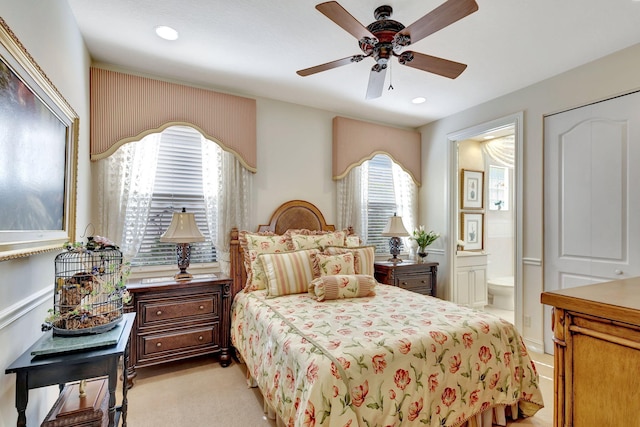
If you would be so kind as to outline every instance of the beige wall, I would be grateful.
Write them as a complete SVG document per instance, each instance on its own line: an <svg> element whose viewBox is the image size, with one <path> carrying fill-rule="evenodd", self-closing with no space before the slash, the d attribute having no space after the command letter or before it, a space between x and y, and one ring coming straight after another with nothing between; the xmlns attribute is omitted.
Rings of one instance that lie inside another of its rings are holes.
<svg viewBox="0 0 640 427"><path fill-rule="evenodd" d="M0 0L1 15L23 45L78 114L80 118L80 147L79 152L77 234L81 234L88 221L88 194L90 186L88 152L88 77L89 57L72 15L65 1L16 0ZM0 262L0 350L0 427L15 426L17 415L15 407L15 374L5 375L3 370L41 335L40 326L52 304L55 251L10 261ZM49 410L58 393L56 386L32 391L29 396L27 417L30 426L39 424Z"/></svg>
<svg viewBox="0 0 640 427"><path fill-rule="evenodd" d="M531 316L531 326L523 328L523 335L529 345L542 349L543 332L543 308L539 301L543 286L543 116L631 91L640 89L640 43L601 59L528 87L419 128L422 134L423 180L426 184L421 188L420 199L421 222L427 221L431 227L445 231L448 217L447 208L448 144L446 135L522 111L524 112L523 164L524 229L523 248L523 316ZM439 270L445 274L449 266L443 264ZM442 276L443 286L448 286L448 278Z"/></svg>

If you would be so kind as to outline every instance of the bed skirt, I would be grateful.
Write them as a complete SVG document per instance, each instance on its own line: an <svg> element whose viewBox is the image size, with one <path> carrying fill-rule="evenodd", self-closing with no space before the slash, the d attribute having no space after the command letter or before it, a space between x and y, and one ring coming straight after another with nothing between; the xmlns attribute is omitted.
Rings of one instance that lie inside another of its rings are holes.
<svg viewBox="0 0 640 427"><path fill-rule="evenodd" d="M456 427L482 427L503 426L507 426L507 419L512 421L518 419L520 412L518 409L518 404L514 404L509 406L499 405L488 409L472 417ZM276 421L276 427L286 427L286 423L277 416L276 412L263 397L263 411L269 419ZM253 379L247 371L247 384L249 388L258 388L257 382ZM522 412L527 412L526 409L527 402L520 402L521 405L525 405ZM537 408L532 408L534 413L537 411Z"/></svg>

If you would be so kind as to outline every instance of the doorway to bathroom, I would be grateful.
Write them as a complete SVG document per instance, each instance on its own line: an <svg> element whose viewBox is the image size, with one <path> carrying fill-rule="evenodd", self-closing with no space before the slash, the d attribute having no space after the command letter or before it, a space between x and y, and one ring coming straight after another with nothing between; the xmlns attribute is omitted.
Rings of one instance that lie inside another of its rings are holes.
<svg viewBox="0 0 640 427"><path fill-rule="evenodd" d="M521 330L522 324L520 317L522 306L522 248L521 241L522 219L522 200L521 196L522 176L521 160L522 144L522 112L449 135L450 148L449 195L450 216L449 221L450 240L451 296L454 301L493 313L513 323ZM477 195L469 190L478 184Z"/></svg>

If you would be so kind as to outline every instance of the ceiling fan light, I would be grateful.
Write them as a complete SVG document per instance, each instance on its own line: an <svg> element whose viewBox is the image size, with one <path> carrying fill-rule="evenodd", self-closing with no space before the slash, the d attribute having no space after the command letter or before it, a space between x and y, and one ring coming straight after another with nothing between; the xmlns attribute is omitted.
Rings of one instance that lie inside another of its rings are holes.
<svg viewBox="0 0 640 427"><path fill-rule="evenodd" d="M170 27L166 26L157 26L155 29L156 34L161 38L171 41L178 39L178 32L174 29Z"/></svg>
<svg viewBox="0 0 640 427"><path fill-rule="evenodd" d="M410 101L414 104L421 104L425 102L426 102L426 98L422 97L417 97L411 100L413 101Z"/></svg>

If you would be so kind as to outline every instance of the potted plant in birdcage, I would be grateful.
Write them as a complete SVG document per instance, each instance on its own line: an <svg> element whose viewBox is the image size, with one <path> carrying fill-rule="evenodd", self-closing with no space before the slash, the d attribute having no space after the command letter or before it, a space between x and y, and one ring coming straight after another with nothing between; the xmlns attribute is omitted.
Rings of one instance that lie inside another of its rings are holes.
<svg viewBox="0 0 640 427"><path fill-rule="evenodd" d="M421 263L427 255L427 247L440 237L440 234L433 231L426 232L424 226L420 225L418 229L415 229L409 239L416 241L418 247L418 251L417 253L420 258Z"/></svg>

